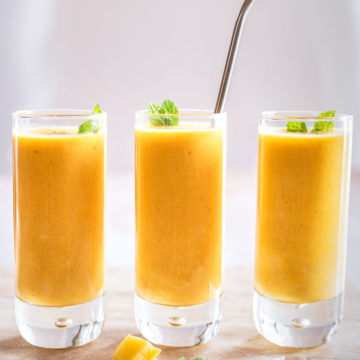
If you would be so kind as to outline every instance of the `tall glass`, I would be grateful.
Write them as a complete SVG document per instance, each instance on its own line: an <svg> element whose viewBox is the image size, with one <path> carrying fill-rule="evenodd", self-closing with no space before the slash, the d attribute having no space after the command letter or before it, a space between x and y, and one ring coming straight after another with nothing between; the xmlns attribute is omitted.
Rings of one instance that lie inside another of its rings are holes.
<svg viewBox="0 0 360 360"><path fill-rule="evenodd" d="M17 325L22 336L30 343L37 346L49 348L63 348L85 344L95 339L101 332L105 311L104 298L105 286L104 249L104 201L106 114L92 114L90 110L42 110L40 111L18 111L13 114L13 169L14 191L14 227L16 278L15 312ZM88 120L96 123L97 133L78 133L79 125Z"/></svg>
<svg viewBox="0 0 360 360"><path fill-rule="evenodd" d="M179 116L179 126L154 126L150 124L149 115L146 111L140 111L135 114L136 180L136 287L135 306L137 325L142 334L153 343L168 346L190 346L207 341L216 335L222 315L223 272L222 267L223 214L224 206L225 134L226 114L213 114L209 112L183 110Z"/></svg>
<svg viewBox="0 0 360 360"><path fill-rule="evenodd" d="M352 115L339 115L334 118L318 118L318 113L310 112L266 112L261 115L259 133L257 224L255 269L254 318L257 329L266 339L281 346L296 347L309 347L328 342L335 333L342 319L345 269L352 127ZM313 132L313 126L316 121L334 122L334 129L324 132ZM308 132L290 132L286 130L289 121L296 122L304 122L307 126Z"/></svg>

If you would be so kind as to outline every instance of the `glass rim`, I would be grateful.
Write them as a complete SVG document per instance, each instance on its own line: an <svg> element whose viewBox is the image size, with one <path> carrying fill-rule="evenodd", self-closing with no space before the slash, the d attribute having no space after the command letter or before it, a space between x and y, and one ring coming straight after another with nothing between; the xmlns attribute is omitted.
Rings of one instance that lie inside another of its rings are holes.
<svg viewBox="0 0 360 360"><path fill-rule="evenodd" d="M12 114L14 118L21 118L26 119L37 118L41 119L42 118L64 118L85 117L89 117L94 116L98 117L107 116L106 112L97 113L93 113L91 109L36 109L32 110L18 110L13 112Z"/></svg>
<svg viewBox="0 0 360 360"><path fill-rule="evenodd" d="M335 121L333 120L340 121L344 121L353 119L353 115L347 114L337 114L333 117L320 117L316 114L321 114L321 111L265 111L260 114L260 118L263 120L277 121L286 120L294 120L298 119L307 120L319 120L328 121L328 120Z"/></svg>
<svg viewBox="0 0 360 360"><path fill-rule="evenodd" d="M145 109L139 110L134 113L137 115L157 116L162 117L206 117L210 118L223 116L227 114L225 113L227 112L215 113L211 110L207 109L186 109L180 108L178 114L166 114L150 113Z"/></svg>

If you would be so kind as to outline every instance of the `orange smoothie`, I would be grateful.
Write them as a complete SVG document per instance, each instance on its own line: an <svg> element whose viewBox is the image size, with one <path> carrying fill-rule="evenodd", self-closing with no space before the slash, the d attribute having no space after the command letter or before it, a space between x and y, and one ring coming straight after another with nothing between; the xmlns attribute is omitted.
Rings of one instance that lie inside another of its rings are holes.
<svg viewBox="0 0 360 360"><path fill-rule="evenodd" d="M259 133L259 167L257 229L255 276L255 288L258 293L282 302L299 303L310 303L324 300L337 296L343 289L343 260L346 207L344 203L342 176L349 160L348 155L344 153L344 142L348 140L340 129L324 134L308 134L290 133L283 129Z"/></svg>
<svg viewBox="0 0 360 360"><path fill-rule="evenodd" d="M201 123L183 123L178 126L166 127L154 127L150 125L138 125L135 130L136 154L136 291L139 296L155 303L174 306L179 305L192 305L207 302L222 292L222 249L223 213L223 145L224 131Z"/></svg>
<svg viewBox="0 0 360 360"><path fill-rule="evenodd" d="M104 292L104 133L77 135L77 128L52 128L48 129L25 130L13 135L14 173L14 220L15 254L17 278L16 289L17 297L24 301L38 305L51 306L65 306L83 303L94 299Z"/></svg>

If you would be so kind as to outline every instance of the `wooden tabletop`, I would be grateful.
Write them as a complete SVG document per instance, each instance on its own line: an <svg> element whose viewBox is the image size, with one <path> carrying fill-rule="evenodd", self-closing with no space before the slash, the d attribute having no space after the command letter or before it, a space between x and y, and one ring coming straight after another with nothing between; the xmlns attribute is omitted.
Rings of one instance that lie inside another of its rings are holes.
<svg viewBox="0 0 360 360"><path fill-rule="evenodd" d="M224 319L218 335L208 343L190 348L164 349L158 358L160 360L176 360L182 356L188 360L192 360L198 356L211 360L267 359L360 359L360 291L348 281L346 285L344 319L338 333L329 344L309 349L302 350L281 348L268 342L257 333L252 320L252 271L248 268L233 268L226 271ZM51 350L34 347L21 338L17 330L14 317L13 298L14 291L13 287L14 277L12 270L0 269L0 360L7 360L106 360L111 360L116 347L127 334L140 335L136 328L133 312L133 271L129 269L114 268L108 271L108 296L107 319L102 333L99 338L92 343L82 347L63 350Z"/></svg>

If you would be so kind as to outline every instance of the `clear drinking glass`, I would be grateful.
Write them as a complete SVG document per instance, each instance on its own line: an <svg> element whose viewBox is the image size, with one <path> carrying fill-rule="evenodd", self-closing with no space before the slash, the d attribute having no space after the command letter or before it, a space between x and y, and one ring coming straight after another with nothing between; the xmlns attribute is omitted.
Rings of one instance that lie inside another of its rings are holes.
<svg viewBox="0 0 360 360"><path fill-rule="evenodd" d="M216 335L222 315L222 297L223 287L222 252L224 200L225 139L226 114L212 114L211 112L184 110L178 116L180 125L170 126L159 126L151 125L149 114L145 111L138 111L135 116L136 218L136 284L135 309L137 326L145 338L156 344L170 346L190 346L207 341ZM172 116L161 114L157 117Z"/></svg>
<svg viewBox="0 0 360 360"><path fill-rule="evenodd" d="M309 347L328 342L335 333L342 319L345 269L352 128L352 115L338 115L333 118L318 118L318 112L265 112L261 115L259 132L257 226L255 268L255 286L253 307L255 324L260 334L270 341L281 346L296 347ZM287 122L305 122L308 132L287 132ZM334 129L323 132L314 132L313 126L317 121L333 122Z"/></svg>
<svg viewBox="0 0 360 360"><path fill-rule="evenodd" d="M63 348L85 344L93 340L100 334L104 320L105 306L104 302L105 282L104 251L104 200L106 121L106 114L92 114L91 110L42 110L40 111L18 111L13 113L13 169L14 191L14 227L16 278L15 312L17 325L22 336L30 343L37 346L49 348ZM93 133L78 133L79 125L86 121L95 124L97 130Z"/></svg>

